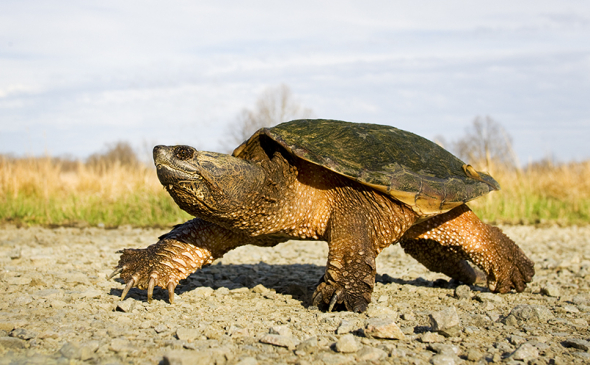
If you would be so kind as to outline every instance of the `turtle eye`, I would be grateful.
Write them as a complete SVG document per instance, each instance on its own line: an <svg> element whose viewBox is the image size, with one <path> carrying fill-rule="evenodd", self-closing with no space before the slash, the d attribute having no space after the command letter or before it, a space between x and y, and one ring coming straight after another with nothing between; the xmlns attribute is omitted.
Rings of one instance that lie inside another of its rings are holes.
<svg viewBox="0 0 590 365"><path fill-rule="evenodd" d="M176 157L180 160L187 160L192 158L194 154L194 149L187 146L180 146L175 149L175 153Z"/></svg>

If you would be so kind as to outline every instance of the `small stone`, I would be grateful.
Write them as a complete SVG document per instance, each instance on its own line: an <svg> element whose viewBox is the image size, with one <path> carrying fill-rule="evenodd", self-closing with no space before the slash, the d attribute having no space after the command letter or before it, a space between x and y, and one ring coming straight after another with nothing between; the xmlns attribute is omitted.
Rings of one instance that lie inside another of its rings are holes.
<svg viewBox="0 0 590 365"><path fill-rule="evenodd" d="M65 344L64 344L59 351L61 355L68 359L81 359L81 351L80 346L76 343L69 342Z"/></svg>
<svg viewBox="0 0 590 365"><path fill-rule="evenodd" d="M355 321L354 321L347 319L342 319L342 320L336 331L336 334L344 334L352 332L355 328Z"/></svg>
<svg viewBox="0 0 590 365"><path fill-rule="evenodd" d="M590 342L585 340L579 339L568 339L562 343L563 346L569 348L574 348L579 349L585 351L589 351L590 349Z"/></svg>
<svg viewBox="0 0 590 365"><path fill-rule="evenodd" d="M499 304L504 303L504 299L499 295L492 293L480 293L475 296L475 299L483 303L487 301L497 303Z"/></svg>
<svg viewBox="0 0 590 365"><path fill-rule="evenodd" d="M255 293L262 294L266 293L270 291L271 290L265 287L261 284L259 284L257 285L251 290Z"/></svg>
<svg viewBox="0 0 590 365"><path fill-rule="evenodd" d="M396 311L390 308L382 306L369 306L369 307L366 312L367 316L370 317L387 317L391 318L395 320L396 319L398 315Z"/></svg>
<svg viewBox="0 0 590 365"><path fill-rule="evenodd" d="M389 296L387 295L382 295L378 298L377 302L380 303L384 303L388 302L389 298Z"/></svg>
<svg viewBox="0 0 590 365"><path fill-rule="evenodd" d="M351 353L355 352L359 350L359 346L355 338L352 334L347 334L343 336L336 342L335 347L336 351L343 353Z"/></svg>
<svg viewBox="0 0 590 365"><path fill-rule="evenodd" d="M515 335L511 335L509 338L510 343L516 346L518 346L526 342L526 339L522 337Z"/></svg>
<svg viewBox="0 0 590 365"><path fill-rule="evenodd" d="M469 349L466 356L467 358L467 360L475 362L480 360L483 356L483 353L478 350L474 348L470 348L472 349Z"/></svg>
<svg viewBox="0 0 590 365"><path fill-rule="evenodd" d="M28 343L24 340L17 338L12 337L8 337L4 336L6 337L0 337L0 348L11 349L22 349L28 347Z"/></svg>
<svg viewBox="0 0 590 365"><path fill-rule="evenodd" d="M269 333L273 334L277 334L282 336L291 337L292 337L292 333L290 329L286 326L275 326L270 328Z"/></svg>
<svg viewBox="0 0 590 365"><path fill-rule="evenodd" d="M338 354L334 354L327 352L322 352L317 355L316 361L317 360L327 365L340 365L349 364L354 362L354 358L349 355Z"/></svg>
<svg viewBox="0 0 590 365"><path fill-rule="evenodd" d="M225 296L229 294L230 294L230 289L226 287L221 287L216 290L215 291L215 296Z"/></svg>
<svg viewBox="0 0 590 365"><path fill-rule="evenodd" d="M133 348L129 340L128 340L124 338L116 338L111 341L109 348L111 350L118 353L121 352L129 352L133 350Z"/></svg>
<svg viewBox="0 0 590 365"><path fill-rule="evenodd" d="M541 294L551 297L559 297L560 295L560 288L556 285L552 285L554 284L547 283L547 284L543 286L540 290Z"/></svg>
<svg viewBox="0 0 590 365"><path fill-rule="evenodd" d="M366 346L357 352L356 356L359 361L377 362L383 359L388 357L388 353L379 348L370 347Z"/></svg>
<svg viewBox="0 0 590 365"><path fill-rule="evenodd" d="M238 361L236 365L257 365L258 363L258 361L253 357L245 357Z"/></svg>
<svg viewBox="0 0 590 365"><path fill-rule="evenodd" d="M212 288L208 287L199 287L195 289L194 288L193 295L198 298L203 298L211 296L214 291Z"/></svg>
<svg viewBox="0 0 590 365"><path fill-rule="evenodd" d="M550 310L546 307L539 305L525 305L518 305L512 309L508 316L504 319L504 323L510 325L517 325L523 322L530 323L540 322L541 323L546 323L550 319L554 317Z"/></svg>
<svg viewBox="0 0 590 365"><path fill-rule="evenodd" d="M460 349L456 346L445 344L438 343L434 343L430 345L429 344L428 349L433 351L439 354L456 355L458 354L459 350Z"/></svg>
<svg viewBox="0 0 590 365"><path fill-rule="evenodd" d="M460 285L455 288L454 295L457 299L463 300L467 300L471 299L471 290L469 286L465 285Z"/></svg>
<svg viewBox="0 0 590 365"><path fill-rule="evenodd" d="M537 348L529 343L526 343L522 345L510 355L511 360L512 359L522 361L536 358L539 356L539 352Z"/></svg>
<svg viewBox="0 0 590 365"><path fill-rule="evenodd" d="M33 338L37 337L37 333L31 330L22 328L16 328L10 332L10 336L24 340L29 340Z"/></svg>
<svg viewBox="0 0 590 365"><path fill-rule="evenodd" d="M431 364L436 365L452 365L456 364L459 359L457 356L448 355L444 354L438 354L431 357L430 362Z"/></svg>
<svg viewBox="0 0 590 365"><path fill-rule="evenodd" d="M429 317L431 325L433 331L440 331L448 329L453 327L457 327L461 324L457 313L455 307L447 307L440 311L431 313Z"/></svg>
<svg viewBox="0 0 590 365"><path fill-rule="evenodd" d="M415 314L411 311L409 311L404 313L400 316L403 320L412 321L416 319Z"/></svg>
<svg viewBox="0 0 590 365"><path fill-rule="evenodd" d="M299 343L296 347L298 351L302 351L309 354L317 351L318 345L317 337L316 336L312 336Z"/></svg>
<svg viewBox="0 0 590 365"><path fill-rule="evenodd" d="M154 327L155 332L160 333L164 332L164 331L168 330L168 327L166 325L162 324L158 324L158 325Z"/></svg>
<svg viewBox="0 0 590 365"><path fill-rule="evenodd" d="M294 338L288 336L284 336L276 334L267 334L260 337L260 342L273 345L275 346L284 347L290 350L294 350L297 344Z"/></svg>
<svg viewBox="0 0 590 365"><path fill-rule="evenodd" d="M99 346L99 341L89 341L82 344L80 344L80 360L84 361L92 358L95 352L98 350Z"/></svg>
<svg viewBox="0 0 590 365"><path fill-rule="evenodd" d="M201 336L201 331L197 329L191 328L178 328L176 331L176 335L179 340L191 342L195 340Z"/></svg>
<svg viewBox="0 0 590 365"><path fill-rule="evenodd" d="M216 362L212 358L211 353L206 351L202 352L181 350L175 350L169 352L164 355L162 363L165 365L201 365L212 364Z"/></svg>
<svg viewBox="0 0 590 365"><path fill-rule="evenodd" d="M132 311L135 308L136 302L135 300L131 298L127 298L126 300L118 302L117 306L117 310L120 311L128 313Z"/></svg>
<svg viewBox="0 0 590 365"><path fill-rule="evenodd" d="M366 326L364 330L365 335L370 338L391 339L396 339L401 340L405 339L405 335L393 320L389 318L372 318L368 320L368 321Z"/></svg>
<svg viewBox="0 0 590 365"><path fill-rule="evenodd" d="M424 343L435 343L444 341L444 337L435 332L426 332L420 337L420 341Z"/></svg>

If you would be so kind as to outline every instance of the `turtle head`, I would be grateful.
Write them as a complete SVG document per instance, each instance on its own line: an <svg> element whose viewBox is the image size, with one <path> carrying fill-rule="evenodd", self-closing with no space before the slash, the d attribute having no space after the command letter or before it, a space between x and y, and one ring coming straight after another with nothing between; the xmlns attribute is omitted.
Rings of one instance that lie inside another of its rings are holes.
<svg viewBox="0 0 590 365"><path fill-rule="evenodd" d="M225 154L212 152L198 151L193 147L182 145L178 146L155 146L153 152L153 156L159 180L180 207L188 213L202 218L211 217L219 217L228 215L241 204L250 195L258 190L264 179L264 174L262 170L257 164Z"/></svg>

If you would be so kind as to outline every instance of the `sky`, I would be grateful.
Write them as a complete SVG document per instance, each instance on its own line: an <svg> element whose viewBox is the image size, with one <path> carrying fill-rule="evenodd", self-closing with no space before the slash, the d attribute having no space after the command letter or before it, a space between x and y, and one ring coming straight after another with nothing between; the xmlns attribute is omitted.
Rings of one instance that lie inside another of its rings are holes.
<svg viewBox="0 0 590 365"><path fill-rule="evenodd" d="M263 89L285 83L302 105L313 110L314 117L391 125L433 139L439 135L450 141L461 137L476 116L490 116L506 129L522 164L547 157L562 161L590 159L590 1L500 1L488 2L460 1L227 1L43 1L3 0L0 4L0 154L86 157L117 141L127 141L147 154L155 144L188 144L202 150L220 151L229 126L243 108L252 108Z"/></svg>

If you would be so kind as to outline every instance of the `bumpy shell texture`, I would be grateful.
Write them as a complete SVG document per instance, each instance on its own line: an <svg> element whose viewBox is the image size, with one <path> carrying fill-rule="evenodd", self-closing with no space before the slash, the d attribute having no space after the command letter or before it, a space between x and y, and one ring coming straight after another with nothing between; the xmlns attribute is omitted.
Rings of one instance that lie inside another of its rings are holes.
<svg viewBox="0 0 590 365"><path fill-rule="evenodd" d="M373 124L355 123L333 120L308 120L289 121L272 128L262 128L234 151L233 156L248 159L249 146L258 143L260 135L266 135L297 157L321 166L385 193L409 206L421 216L430 216L446 212L457 206L494 190L499 190L499 184L489 175L476 171L440 146L418 135L389 126Z"/></svg>

